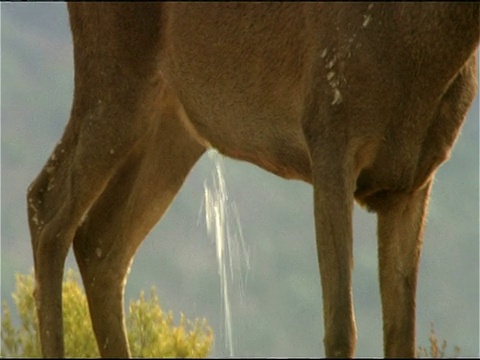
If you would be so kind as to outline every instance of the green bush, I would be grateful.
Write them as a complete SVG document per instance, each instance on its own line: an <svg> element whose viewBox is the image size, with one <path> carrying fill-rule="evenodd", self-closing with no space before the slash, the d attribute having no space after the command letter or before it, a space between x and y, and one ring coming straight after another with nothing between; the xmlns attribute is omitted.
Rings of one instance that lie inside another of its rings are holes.
<svg viewBox="0 0 480 360"><path fill-rule="evenodd" d="M133 357L192 357L196 358L205 357L210 353L213 340L213 332L205 320L201 321L197 319L193 322L187 319L181 314L180 325L174 325L172 312L166 313L162 311L153 287L150 292L150 299L146 299L143 291L138 300L130 302L127 318L128 338L131 351ZM35 304L33 299L34 277L30 275L16 275L16 288L12 296L17 309L20 320L20 324L18 328L13 325L10 310L6 302L3 303L3 317L1 325L1 335L2 345L0 355L4 357L41 357L41 353ZM98 357L99 355L91 325L86 298L79 284L79 276L70 269L63 284L63 310L65 345L65 357Z"/></svg>

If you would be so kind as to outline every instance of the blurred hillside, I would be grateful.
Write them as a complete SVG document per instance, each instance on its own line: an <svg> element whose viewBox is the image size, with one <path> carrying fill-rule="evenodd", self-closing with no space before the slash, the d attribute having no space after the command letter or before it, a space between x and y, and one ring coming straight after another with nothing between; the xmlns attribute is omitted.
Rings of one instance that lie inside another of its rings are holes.
<svg viewBox="0 0 480 360"><path fill-rule="evenodd" d="M234 355L241 357L315 357L324 356L321 293L315 250L311 187L300 182L282 180L250 164L224 159L226 183L230 201L238 207L243 233L249 254L250 270L241 275L247 279L243 294L237 286L232 297ZM1 298L10 301L15 272L27 273L33 265L26 216L26 188L43 166L61 135L69 116L72 94L72 46L65 3L1 3L1 10L1 253ZM461 348L461 356L479 356L479 102L477 97L451 158L438 172L431 200L419 278L417 317L418 344L428 345L429 324L433 321L438 336ZM185 313L189 318L206 317L215 331L216 341L212 356L221 357L229 355L224 346L222 301L214 245L207 235L202 207L204 181L210 178L215 164L205 155L196 166L164 218L150 234L138 252L127 284L127 299L155 285L163 308ZM382 340L374 215L355 209L355 258L354 293L358 332L357 357L382 356Z"/></svg>

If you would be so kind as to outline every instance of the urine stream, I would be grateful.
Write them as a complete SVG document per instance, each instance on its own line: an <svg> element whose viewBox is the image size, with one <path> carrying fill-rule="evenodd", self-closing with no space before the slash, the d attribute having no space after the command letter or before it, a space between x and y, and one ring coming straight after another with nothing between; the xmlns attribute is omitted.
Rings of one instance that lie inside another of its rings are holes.
<svg viewBox="0 0 480 360"><path fill-rule="evenodd" d="M204 184L205 217L208 236L215 244L223 312L223 325L224 345L230 357L234 356L232 316L232 298L237 295L243 298L248 271L250 267L249 256L243 236L237 208L234 202L229 200L225 183L223 157L217 152L211 149L207 154L215 166L210 181L206 180Z"/></svg>

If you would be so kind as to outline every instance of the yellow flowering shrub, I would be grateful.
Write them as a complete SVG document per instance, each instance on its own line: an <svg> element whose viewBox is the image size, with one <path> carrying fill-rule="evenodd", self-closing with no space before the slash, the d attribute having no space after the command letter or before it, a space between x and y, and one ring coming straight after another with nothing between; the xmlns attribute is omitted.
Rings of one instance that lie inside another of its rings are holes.
<svg viewBox="0 0 480 360"><path fill-rule="evenodd" d="M174 324L173 314L163 312L153 287L148 300L142 291L139 299L130 302L126 320L131 353L133 357L185 357L201 358L205 357L210 353L213 341L213 332L205 320L188 321L182 313L179 326ZM0 356L5 357L41 357L41 353L35 304L33 297L34 281L33 274L26 275L16 274L16 288L12 296L20 321L19 327L14 326L10 310L6 302L3 303L3 314L1 326L1 339L2 343ZM86 298L80 285L78 274L70 269L63 284L63 308L65 351L65 357L100 357L90 321Z"/></svg>

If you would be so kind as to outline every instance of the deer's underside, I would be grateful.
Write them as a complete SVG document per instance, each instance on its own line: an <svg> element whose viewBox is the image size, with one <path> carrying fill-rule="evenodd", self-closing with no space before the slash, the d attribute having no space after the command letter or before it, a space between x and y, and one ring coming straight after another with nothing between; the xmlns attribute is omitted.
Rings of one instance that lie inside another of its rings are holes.
<svg viewBox="0 0 480 360"><path fill-rule="evenodd" d="M323 295L326 356L354 356L356 335L351 288L352 258L352 209L354 198L378 214L379 262L386 356L415 356L415 291L423 228L431 182L437 168L448 157L477 88L476 50L479 39L479 4L331 3L239 3L174 4L160 3L68 3L74 45L75 89L70 122L47 164L28 190L28 204L36 277L36 297L44 356L63 356L63 338L60 291L65 257L72 243L83 279L95 333L101 354L107 357L129 355L123 316L123 294L127 270L140 243L164 213L198 158L211 146L230 157L248 161L283 177L303 180L313 184L317 243Z"/></svg>

